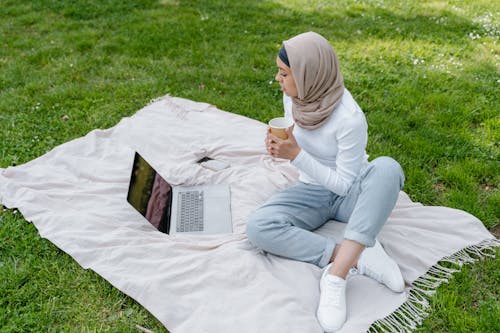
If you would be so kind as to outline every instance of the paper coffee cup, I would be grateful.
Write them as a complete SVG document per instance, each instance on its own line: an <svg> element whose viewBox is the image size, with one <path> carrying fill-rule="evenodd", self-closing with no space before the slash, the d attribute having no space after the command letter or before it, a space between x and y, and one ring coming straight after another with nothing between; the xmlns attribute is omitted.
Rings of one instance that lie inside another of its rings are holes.
<svg viewBox="0 0 500 333"><path fill-rule="evenodd" d="M270 128L273 135L282 139L286 139L289 137L286 133L286 129L290 128L293 124L293 120L282 117L277 117L279 118L274 118L270 120L268 124Z"/></svg>

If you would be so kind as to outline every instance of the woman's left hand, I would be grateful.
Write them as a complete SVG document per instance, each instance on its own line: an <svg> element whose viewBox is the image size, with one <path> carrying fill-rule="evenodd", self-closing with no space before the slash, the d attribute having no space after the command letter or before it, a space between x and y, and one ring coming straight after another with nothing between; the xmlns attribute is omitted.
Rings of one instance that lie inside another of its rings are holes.
<svg viewBox="0 0 500 333"><path fill-rule="evenodd" d="M300 152L301 148L299 147L293 134L293 127L286 130L288 137L287 139L282 139L275 136L271 133L270 128L268 131L266 141L266 146L268 151L271 156L290 160L294 160Z"/></svg>

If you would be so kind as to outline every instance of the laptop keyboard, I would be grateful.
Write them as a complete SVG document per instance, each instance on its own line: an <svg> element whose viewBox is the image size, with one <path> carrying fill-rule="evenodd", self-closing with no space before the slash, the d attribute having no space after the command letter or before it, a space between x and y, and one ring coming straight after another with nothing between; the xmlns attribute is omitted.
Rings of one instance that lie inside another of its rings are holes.
<svg viewBox="0 0 500 333"><path fill-rule="evenodd" d="M203 222L203 191L187 191L185 192L179 192L179 203L178 222L176 228L176 232L190 232L203 231L204 227Z"/></svg>

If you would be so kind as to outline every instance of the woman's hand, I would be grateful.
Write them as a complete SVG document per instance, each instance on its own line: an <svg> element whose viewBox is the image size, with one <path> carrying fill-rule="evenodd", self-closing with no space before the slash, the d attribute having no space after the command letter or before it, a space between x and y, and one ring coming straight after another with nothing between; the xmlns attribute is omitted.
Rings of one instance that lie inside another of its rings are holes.
<svg viewBox="0 0 500 333"><path fill-rule="evenodd" d="M289 137L285 140L277 137L272 134L270 129L268 128L267 136L265 141L267 150L270 155L274 157L282 158L290 160L294 160L300 152L301 148L299 147L293 134L293 127L289 129L285 129L288 136Z"/></svg>

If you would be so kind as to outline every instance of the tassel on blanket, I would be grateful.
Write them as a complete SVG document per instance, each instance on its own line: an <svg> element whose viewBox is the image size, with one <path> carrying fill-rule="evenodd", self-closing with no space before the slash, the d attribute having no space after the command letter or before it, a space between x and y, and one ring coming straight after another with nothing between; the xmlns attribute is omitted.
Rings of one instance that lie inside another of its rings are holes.
<svg viewBox="0 0 500 333"><path fill-rule="evenodd" d="M435 294L436 290L443 282L447 283L454 273L459 271L464 264L472 264L486 257L495 257L495 248L500 246L500 241L496 239L490 239L461 250L450 256L445 257L432 267L423 275L413 282L412 286L409 292L408 299L396 310L388 316L373 323L368 331L369 333L398 332L410 333L415 330L427 316L430 305L429 300L431 296ZM442 265L446 263L457 267L446 267Z"/></svg>

